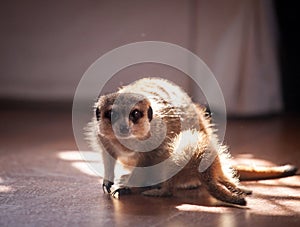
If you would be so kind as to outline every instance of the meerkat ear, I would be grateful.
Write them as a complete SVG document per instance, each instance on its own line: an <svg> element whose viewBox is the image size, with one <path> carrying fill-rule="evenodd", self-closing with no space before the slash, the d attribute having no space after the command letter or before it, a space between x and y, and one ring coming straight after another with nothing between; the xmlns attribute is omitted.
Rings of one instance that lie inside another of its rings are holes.
<svg viewBox="0 0 300 227"><path fill-rule="evenodd" d="M149 123L152 119L153 115L153 111L151 106L149 106L147 114L148 114Z"/></svg>
<svg viewBox="0 0 300 227"><path fill-rule="evenodd" d="M97 121L101 120L100 119L100 109L97 107L95 111L95 113Z"/></svg>

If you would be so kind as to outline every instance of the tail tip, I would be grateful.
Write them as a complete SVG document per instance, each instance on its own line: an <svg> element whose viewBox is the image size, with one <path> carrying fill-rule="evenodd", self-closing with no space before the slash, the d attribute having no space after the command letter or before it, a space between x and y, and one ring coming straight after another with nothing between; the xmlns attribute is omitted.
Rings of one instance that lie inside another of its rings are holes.
<svg viewBox="0 0 300 227"><path fill-rule="evenodd" d="M284 168L285 168L284 172L284 176L291 176L295 175L298 170L298 168L296 166L292 165L285 165Z"/></svg>

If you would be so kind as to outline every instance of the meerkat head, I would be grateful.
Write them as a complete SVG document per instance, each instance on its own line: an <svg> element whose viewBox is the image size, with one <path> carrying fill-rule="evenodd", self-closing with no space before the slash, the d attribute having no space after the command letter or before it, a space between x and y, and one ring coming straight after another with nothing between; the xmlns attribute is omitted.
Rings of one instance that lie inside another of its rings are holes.
<svg viewBox="0 0 300 227"><path fill-rule="evenodd" d="M150 102L147 98L141 95L132 93L115 93L107 95L101 96L95 106L95 117L98 123L99 127L99 134L104 137L111 139L117 138L118 139L137 139L142 140L148 138L150 135L150 123L152 119L153 114Z"/></svg>

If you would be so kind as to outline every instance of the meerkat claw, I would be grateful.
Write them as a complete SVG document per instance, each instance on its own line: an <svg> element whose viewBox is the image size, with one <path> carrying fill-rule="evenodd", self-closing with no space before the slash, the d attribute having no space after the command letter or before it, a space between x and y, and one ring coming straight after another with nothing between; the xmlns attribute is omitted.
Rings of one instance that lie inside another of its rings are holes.
<svg viewBox="0 0 300 227"><path fill-rule="evenodd" d="M110 189L111 187L114 183L110 181L106 180L104 180L102 186L103 192L105 193L109 193L110 195L111 191Z"/></svg>
<svg viewBox="0 0 300 227"><path fill-rule="evenodd" d="M131 192L130 188L120 188L115 190L111 193L112 197L117 198L119 199L121 195L126 195L131 194Z"/></svg>

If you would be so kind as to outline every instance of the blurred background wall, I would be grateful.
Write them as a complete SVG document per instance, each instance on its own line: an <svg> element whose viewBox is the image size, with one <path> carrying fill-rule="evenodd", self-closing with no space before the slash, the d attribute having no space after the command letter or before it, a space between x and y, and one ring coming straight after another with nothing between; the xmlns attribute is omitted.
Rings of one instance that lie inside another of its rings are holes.
<svg viewBox="0 0 300 227"><path fill-rule="evenodd" d="M294 90L294 94L288 97L284 94L289 93L288 82L294 79L284 74L291 74L295 71L291 70L279 71L291 67L281 67L278 60L278 50L289 56L287 49L282 48L289 39L289 34L282 43L281 34L282 28L285 28L284 34L288 34L287 20L281 19L286 17L288 13L284 11L290 4L270 1L250 0L205 1L197 0L151 0L104 1L100 0L61 0L47 1L29 0L25 1L17 0L2 0L0 10L0 100L23 100L65 102L71 102L77 85L85 71L94 61L107 52L122 45L139 41L153 40L169 42L182 46L194 52L208 64L219 82L225 98L228 113L235 115L252 115L282 112L285 103L292 103L292 99L299 98L298 88ZM183 76L173 70L167 70L154 66L130 69L123 77L117 77L108 84L106 91L113 91L118 85L128 83L139 77L144 72L146 76L163 76L172 80L184 87L194 97L200 95L197 87L192 84L188 77ZM293 105L289 105L288 109L293 110ZM296 82L291 83L294 87Z"/></svg>

